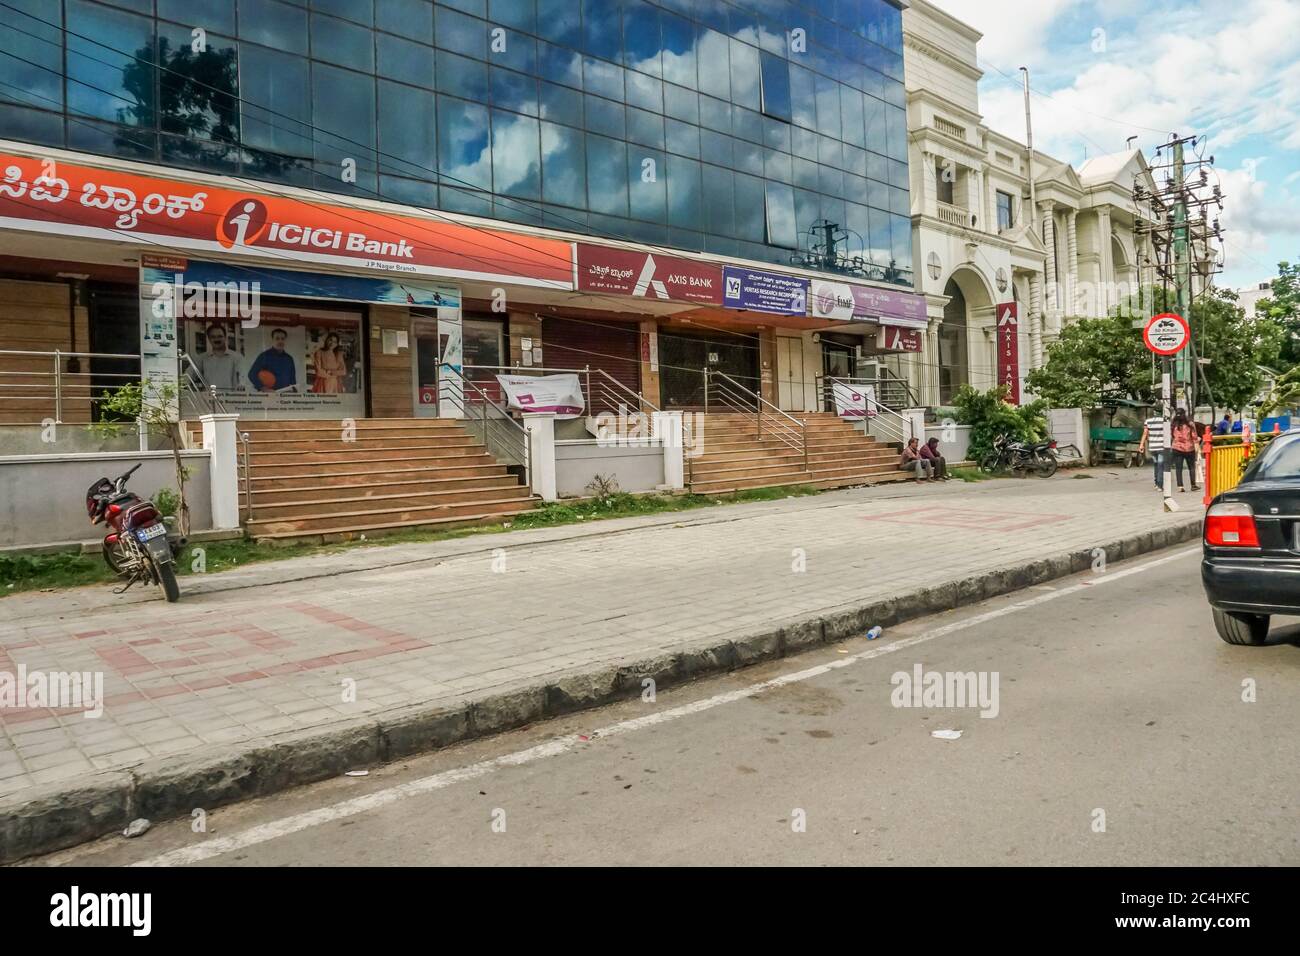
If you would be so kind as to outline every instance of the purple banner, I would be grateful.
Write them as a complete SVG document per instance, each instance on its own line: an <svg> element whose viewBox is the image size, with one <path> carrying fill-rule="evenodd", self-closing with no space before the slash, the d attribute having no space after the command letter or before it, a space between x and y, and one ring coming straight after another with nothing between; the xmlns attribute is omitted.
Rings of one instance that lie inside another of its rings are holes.
<svg viewBox="0 0 1300 956"><path fill-rule="evenodd" d="M852 293L854 304L854 318L878 318L879 324L923 329L928 326L926 302L923 296L865 286L852 285Z"/></svg>

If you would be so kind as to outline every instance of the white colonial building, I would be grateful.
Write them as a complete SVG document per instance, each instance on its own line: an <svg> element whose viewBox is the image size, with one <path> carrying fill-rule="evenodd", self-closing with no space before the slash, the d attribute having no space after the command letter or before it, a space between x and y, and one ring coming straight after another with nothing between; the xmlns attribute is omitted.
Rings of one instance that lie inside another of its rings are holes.
<svg viewBox="0 0 1300 956"><path fill-rule="evenodd" d="M995 312L997 303L1016 302L1019 327L1018 362L1022 396L1024 375L1043 363L1045 350L1071 318L1102 315L1137 291L1140 264L1150 255L1150 239L1135 240L1134 223L1150 216L1131 199L1135 180L1154 187L1145 159L1136 149L1090 159L1078 169L1036 150L1031 164L1025 144L985 127L979 107L976 45L982 34L924 0L913 0L903 17L916 290L927 297L930 322L923 353L889 358L889 364L908 379L923 405L945 404L962 383L986 389L998 382Z"/></svg>

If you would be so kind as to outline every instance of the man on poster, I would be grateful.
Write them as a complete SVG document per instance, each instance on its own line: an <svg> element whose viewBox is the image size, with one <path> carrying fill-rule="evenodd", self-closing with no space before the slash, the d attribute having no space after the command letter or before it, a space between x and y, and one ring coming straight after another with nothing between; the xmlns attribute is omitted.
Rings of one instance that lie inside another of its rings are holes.
<svg viewBox="0 0 1300 956"><path fill-rule="evenodd" d="M281 328L276 328L271 331L272 346L261 353L254 362L248 373L248 379L255 390L265 392L281 391L297 385L296 374L296 365L292 356L285 351L287 332Z"/></svg>
<svg viewBox="0 0 1300 956"><path fill-rule="evenodd" d="M219 390L239 390L242 386L242 370L245 360L241 353L227 349L229 339L227 331L222 325L213 323L207 326L205 334L208 349L196 357L195 362L204 383Z"/></svg>

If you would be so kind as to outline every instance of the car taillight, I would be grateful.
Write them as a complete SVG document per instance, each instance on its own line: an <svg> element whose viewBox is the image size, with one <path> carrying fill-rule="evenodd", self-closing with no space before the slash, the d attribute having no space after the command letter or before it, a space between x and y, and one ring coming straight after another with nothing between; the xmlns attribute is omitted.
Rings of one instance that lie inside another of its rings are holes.
<svg viewBox="0 0 1300 956"><path fill-rule="evenodd" d="M1204 540L1208 545L1220 547L1240 547L1259 548L1259 541L1253 511L1249 504L1238 502L1222 502L1211 506L1207 513L1204 528Z"/></svg>

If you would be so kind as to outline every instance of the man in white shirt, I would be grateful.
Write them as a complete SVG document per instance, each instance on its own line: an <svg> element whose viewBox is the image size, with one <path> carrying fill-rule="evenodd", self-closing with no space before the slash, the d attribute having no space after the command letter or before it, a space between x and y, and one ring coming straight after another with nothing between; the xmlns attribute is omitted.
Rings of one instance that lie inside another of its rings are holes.
<svg viewBox="0 0 1300 956"><path fill-rule="evenodd" d="M1160 416L1153 416L1144 421L1144 429L1139 448L1139 455L1149 450L1153 463L1155 488L1164 492L1164 474L1168 443L1166 439L1166 420Z"/></svg>
<svg viewBox="0 0 1300 956"><path fill-rule="evenodd" d="M226 329L218 324L210 324L205 331L207 342L207 351L196 357L196 364L206 385L222 390L238 390L242 389L244 358L239 352L227 350L228 338Z"/></svg>

